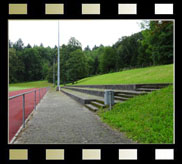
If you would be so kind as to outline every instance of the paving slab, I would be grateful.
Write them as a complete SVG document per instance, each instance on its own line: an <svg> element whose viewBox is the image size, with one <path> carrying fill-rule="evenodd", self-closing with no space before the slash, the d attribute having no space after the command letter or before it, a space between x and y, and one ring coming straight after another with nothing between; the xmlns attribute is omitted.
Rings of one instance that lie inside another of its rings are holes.
<svg viewBox="0 0 182 164"><path fill-rule="evenodd" d="M94 113L90 111L85 107L69 97L65 94L51 89L49 91L38 106L36 111L33 114L30 120L27 122L26 127L19 135L13 144L133 144L134 142L129 139L122 133L112 129L105 124L101 122L100 118Z"/></svg>

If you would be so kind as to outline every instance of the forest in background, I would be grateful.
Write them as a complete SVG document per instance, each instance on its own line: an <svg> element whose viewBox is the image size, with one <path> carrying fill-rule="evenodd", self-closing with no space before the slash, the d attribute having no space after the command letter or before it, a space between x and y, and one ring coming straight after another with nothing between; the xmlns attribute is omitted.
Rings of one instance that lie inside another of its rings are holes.
<svg viewBox="0 0 182 164"><path fill-rule="evenodd" d="M91 76L113 72L116 72L128 69L144 67L156 65L160 65L169 64L173 63L173 21L144 21L141 25L141 32L136 33L130 36L124 36L118 39L114 45L110 46L94 46L92 49L88 46L83 49L80 42L75 38L71 37L67 45L60 46L60 80L61 84L74 83L80 79ZM53 48L49 47L44 47L43 44L31 46L29 43L26 47L23 42L20 38L17 42L13 43L9 40L9 83L13 83L30 81L47 80L50 82L53 82L53 70L55 70L55 79L57 79L57 45Z"/></svg>

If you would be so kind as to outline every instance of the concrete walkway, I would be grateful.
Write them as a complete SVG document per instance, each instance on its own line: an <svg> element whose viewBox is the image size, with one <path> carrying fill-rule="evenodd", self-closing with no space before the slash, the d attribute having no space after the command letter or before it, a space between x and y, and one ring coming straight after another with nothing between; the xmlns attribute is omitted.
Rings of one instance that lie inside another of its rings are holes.
<svg viewBox="0 0 182 164"><path fill-rule="evenodd" d="M88 144L86 143L93 144L111 144L116 143L120 144L125 143L133 143L130 139L125 138L122 134L110 128L106 125L100 121L99 117L95 114L63 93L61 92L57 92L51 89L42 100L40 104L38 105L37 109L33 114L33 115L27 123L26 127L19 135L14 143L15 144Z"/></svg>

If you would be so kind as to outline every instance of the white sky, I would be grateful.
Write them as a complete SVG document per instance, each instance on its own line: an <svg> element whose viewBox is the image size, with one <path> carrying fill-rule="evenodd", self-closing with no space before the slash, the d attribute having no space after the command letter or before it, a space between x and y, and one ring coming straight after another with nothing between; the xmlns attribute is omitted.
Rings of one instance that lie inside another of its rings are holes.
<svg viewBox="0 0 182 164"><path fill-rule="evenodd" d="M117 40L123 36L128 36L137 32L141 31L140 24L141 20L59 20L60 24L60 45L67 44L70 37L74 37L81 42L83 50L88 44L91 49L95 45L99 46L101 43L105 46L112 46ZM16 42L20 38L22 39L25 46L29 43L31 46L36 45L40 45L41 42L46 47L48 46L53 47L57 45L58 39L58 20L9 20L9 38L12 42Z"/></svg>

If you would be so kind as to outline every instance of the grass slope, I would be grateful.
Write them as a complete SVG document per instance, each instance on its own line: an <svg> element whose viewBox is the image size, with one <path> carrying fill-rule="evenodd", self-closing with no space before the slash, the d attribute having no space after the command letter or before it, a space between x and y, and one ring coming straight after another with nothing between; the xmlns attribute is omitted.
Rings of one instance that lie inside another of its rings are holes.
<svg viewBox="0 0 182 164"><path fill-rule="evenodd" d="M154 66L143 68L141 68L129 70L119 72L111 73L100 75L95 76L82 79L79 81L78 81L76 85L94 85L101 84L99 85L110 84L132 84L151 83L172 83L173 81L173 64L169 64L171 65Z"/></svg>
<svg viewBox="0 0 182 164"><path fill-rule="evenodd" d="M52 84L47 82L48 81L36 81L32 82L27 82L21 83L9 84L9 91L14 91L23 89L34 88L40 88L45 87L52 86Z"/></svg>
<svg viewBox="0 0 182 164"><path fill-rule="evenodd" d="M115 105L111 111L106 111L102 109L98 112L99 115L104 122L117 129L123 132L130 138L139 143L173 143L173 90L173 86L169 86L169 87L149 93L149 94L135 97L123 103L119 103Z"/></svg>

